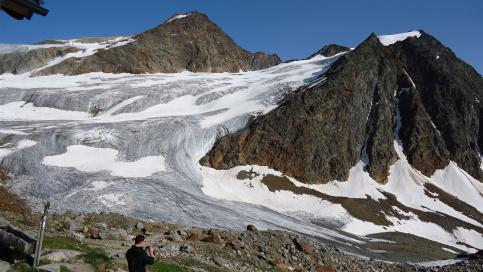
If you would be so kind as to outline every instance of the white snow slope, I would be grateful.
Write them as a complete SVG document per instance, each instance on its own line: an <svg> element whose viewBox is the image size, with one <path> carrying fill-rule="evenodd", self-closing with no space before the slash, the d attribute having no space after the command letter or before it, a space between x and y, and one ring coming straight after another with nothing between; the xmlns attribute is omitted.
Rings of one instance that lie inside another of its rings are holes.
<svg viewBox="0 0 483 272"><path fill-rule="evenodd" d="M99 211L111 211L148 219L161 219L174 223L211 227L240 229L251 222L261 228L278 228L301 232L330 241L347 245L364 244L367 240L346 233L362 236L379 232L396 231L409 233L445 244L455 249L474 251L483 245L482 234L474 230L461 227L449 232L435 224L423 221L410 212L404 220L387 217L394 224L387 228L353 218L342 206L307 195L298 195L285 191L270 192L261 181L263 175L247 181L236 179L239 170L252 170L262 174L283 175L265 166L242 166L224 171L201 167L197 161L209 151L217 137L244 127L250 116L266 113L275 108L285 96L303 85L323 84L324 78L318 79L340 55L328 58L319 55L311 59L286 63L260 71L236 73L190 73L137 75L92 73L76 76L57 75L31 78L29 73L18 75L0 74L0 165L15 176L7 185L11 190L26 198L34 205L48 198L56 210ZM349 181L335 181L322 185L306 185L291 179L296 186L304 186L334 196L381 199L385 198L381 191L394 194L401 203L412 208L449 215L481 228L480 223L438 200L425 195L423 184L430 183L452 194L482 212L483 202L483 186L452 163L429 178L410 167L402 151L402 146L395 142L400 159L391 167L389 182L383 186L372 180L364 170L362 161L352 168ZM105 45L91 45L84 53L88 54ZM400 40L399 36L380 40L387 43Z"/></svg>

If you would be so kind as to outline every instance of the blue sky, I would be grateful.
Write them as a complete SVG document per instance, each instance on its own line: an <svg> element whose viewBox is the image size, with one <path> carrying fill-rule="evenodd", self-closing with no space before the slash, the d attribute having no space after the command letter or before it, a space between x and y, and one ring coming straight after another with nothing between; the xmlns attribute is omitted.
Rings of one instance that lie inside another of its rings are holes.
<svg viewBox="0 0 483 272"><path fill-rule="evenodd" d="M32 43L40 40L94 36L105 36L135 34L161 23L174 13L195 10L205 13L239 44L250 51L263 51L280 54L283 60L306 57L325 44L334 43L354 47L367 37L372 31L378 34L387 34L403 32L414 29L422 29L439 39L459 56L483 74L483 0L348 0L342 1L310 0L143 0L130 1L125 0L46 0L46 6L51 12L46 18L37 16L30 21L16 21L0 13L0 26L1 30L0 43Z"/></svg>

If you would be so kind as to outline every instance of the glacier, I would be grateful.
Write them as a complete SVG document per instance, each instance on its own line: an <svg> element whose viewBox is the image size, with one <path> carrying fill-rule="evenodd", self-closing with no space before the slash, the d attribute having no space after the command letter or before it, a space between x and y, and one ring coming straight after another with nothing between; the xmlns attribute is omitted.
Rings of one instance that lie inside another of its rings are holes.
<svg viewBox="0 0 483 272"><path fill-rule="evenodd" d="M255 224L261 228L274 228L298 231L332 240L358 241L337 232L273 210L264 206L216 199L202 193L203 179L199 159L210 149L217 137L242 128L252 116L267 113L278 105L286 96L302 86L310 83L326 71L340 55L327 58L320 55L310 59L286 63L261 71L233 73L199 73L155 74L143 75L92 73L75 76L58 75L31 77L32 72L18 75L6 74L0 75L0 165L14 177L7 185L9 189L27 199L36 208L45 200L50 200L54 211L113 212L153 221L161 219L172 223L208 227L239 229L248 224ZM141 176L130 172L139 170L138 162L151 158L160 164L144 170ZM18 147L22 141L35 141L35 145Z"/></svg>

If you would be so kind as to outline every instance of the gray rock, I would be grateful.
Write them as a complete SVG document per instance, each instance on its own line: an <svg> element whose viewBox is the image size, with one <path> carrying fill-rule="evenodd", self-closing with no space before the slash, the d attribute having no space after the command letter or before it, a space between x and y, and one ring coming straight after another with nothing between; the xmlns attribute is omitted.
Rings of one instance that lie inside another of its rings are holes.
<svg viewBox="0 0 483 272"><path fill-rule="evenodd" d="M188 236L187 232L183 230L177 230L178 231L176 231L178 235L179 233L179 235L184 237Z"/></svg>
<svg viewBox="0 0 483 272"><path fill-rule="evenodd" d="M124 241L128 240L128 234L126 230L122 229L112 229L108 230L104 230L100 231L99 235L101 239L106 240L113 240Z"/></svg>
<svg viewBox="0 0 483 272"><path fill-rule="evenodd" d="M61 249L57 249L55 250L51 250L45 253L40 259L41 260L52 262L64 262L75 258L81 255L82 253L78 251Z"/></svg>
<svg viewBox="0 0 483 272"><path fill-rule="evenodd" d="M158 248L158 254L162 256L171 256L176 254L179 253L181 248L179 243L173 242L167 242L165 243L159 247Z"/></svg>
<svg viewBox="0 0 483 272"><path fill-rule="evenodd" d="M10 263L0 260L0 272L5 272L9 270L11 266Z"/></svg>
<svg viewBox="0 0 483 272"><path fill-rule="evenodd" d="M189 253L193 250L192 249L190 245L188 244L182 244L179 249L180 252Z"/></svg>
<svg viewBox="0 0 483 272"><path fill-rule="evenodd" d="M142 222L138 222L137 224L136 222L135 228L138 230L140 230L144 229L144 224Z"/></svg>
<svg viewBox="0 0 483 272"><path fill-rule="evenodd" d="M85 238L85 236L83 234L71 231L69 232L69 236L81 242L84 242Z"/></svg>
<svg viewBox="0 0 483 272"><path fill-rule="evenodd" d="M101 230L107 230L108 228L107 224L105 223L95 223L93 226L93 227L98 229Z"/></svg>
<svg viewBox="0 0 483 272"><path fill-rule="evenodd" d="M180 242L184 240L182 238L177 232L171 231L166 237L168 240L176 242Z"/></svg>

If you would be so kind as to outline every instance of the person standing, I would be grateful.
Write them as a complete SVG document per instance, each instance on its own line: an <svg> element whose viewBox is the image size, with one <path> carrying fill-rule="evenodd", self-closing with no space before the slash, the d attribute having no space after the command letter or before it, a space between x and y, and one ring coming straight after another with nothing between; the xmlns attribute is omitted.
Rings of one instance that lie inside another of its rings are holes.
<svg viewBox="0 0 483 272"><path fill-rule="evenodd" d="M146 265L151 265L155 262L154 253L154 249L150 246L146 246L145 239L144 235L136 235L134 242L135 244L128 250L126 254L126 258L128 263L129 272L146 272Z"/></svg>

